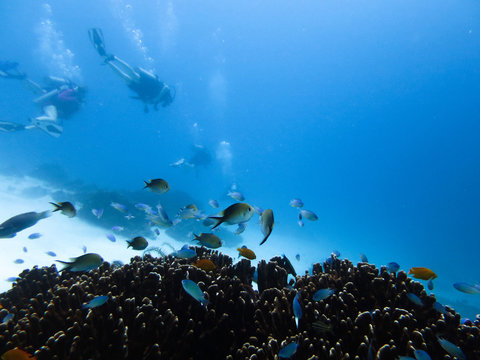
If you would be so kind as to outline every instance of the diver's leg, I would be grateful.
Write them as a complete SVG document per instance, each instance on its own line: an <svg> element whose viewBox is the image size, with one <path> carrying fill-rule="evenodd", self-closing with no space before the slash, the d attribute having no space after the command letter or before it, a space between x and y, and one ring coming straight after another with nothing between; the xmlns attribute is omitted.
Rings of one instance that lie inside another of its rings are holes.
<svg viewBox="0 0 480 360"><path fill-rule="evenodd" d="M117 75L119 75L124 81L129 82L134 82L138 81L140 77L138 73L127 63L121 59L116 56L113 56L113 59L107 61L107 63Z"/></svg>

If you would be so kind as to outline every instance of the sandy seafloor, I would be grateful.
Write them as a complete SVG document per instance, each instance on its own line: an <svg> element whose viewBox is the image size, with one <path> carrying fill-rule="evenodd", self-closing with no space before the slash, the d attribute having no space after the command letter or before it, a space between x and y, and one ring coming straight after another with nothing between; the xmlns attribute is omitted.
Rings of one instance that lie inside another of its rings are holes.
<svg viewBox="0 0 480 360"><path fill-rule="evenodd" d="M0 293L11 288L12 282L7 279L16 276L25 269L35 266L49 266L55 263L60 270L63 266L54 260L69 261L70 258L82 255L84 245L89 253L99 253L108 263L117 260L127 264L132 256L141 256L143 251L128 250L125 240L130 239L119 232L115 233L108 228L101 226L102 219L95 219L92 213L92 219L100 225L95 227L94 222L87 222L77 217L71 218L56 212L49 217L40 221L35 225L18 233L14 238L0 239ZM275 256L285 254L290 260L299 275L303 275L315 262L323 262L333 250L328 242L318 242L314 249L303 247L301 243L282 236L274 231L268 241L268 246L257 246L261 237L257 216L255 216L243 234L241 243L255 251L258 259L251 261L254 267L261 258L267 260ZM49 203L55 201L50 195L33 198L25 195L25 188L41 187L54 193L57 189L38 179L27 177L20 178L0 175L0 223L15 215L31 211L41 211L54 209ZM454 307L462 316L472 318L480 312L480 296L464 294L455 290L452 285L455 280L462 281L460 279L449 277L449 269L434 269L439 277L435 282L435 288L433 292L440 303ZM405 253L389 254L375 253L374 249L367 249L369 262L378 266L388 263L392 257L401 264L401 269L408 271L408 267L420 265L410 263ZM194 242L180 242L167 235L163 229L159 236L147 238L150 247L159 247L167 254L171 252L172 248L179 249L186 243L195 246ZM348 249L341 257L349 259L356 265L359 260L359 254L365 250L364 244L359 244ZM237 260L238 256L237 246L232 247L222 246L219 250ZM43 235L35 240L27 237L33 233L39 233ZM107 233L115 234L116 242L112 242L106 237ZM55 258L45 253L51 250L56 254ZM25 260L22 264L15 264L16 259ZM300 261L295 259L295 254L300 254ZM229 226L228 230L235 231L235 226ZM83 204L74 204L79 208ZM110 208L104 211L115 211ZM281 248L275 244L282 244Z"/></svg>

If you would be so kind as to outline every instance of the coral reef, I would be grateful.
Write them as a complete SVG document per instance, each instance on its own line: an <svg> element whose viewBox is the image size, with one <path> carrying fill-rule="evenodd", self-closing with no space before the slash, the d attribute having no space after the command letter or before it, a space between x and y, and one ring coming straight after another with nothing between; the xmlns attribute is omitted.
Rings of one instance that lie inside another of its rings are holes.
<svg viewBox="0 0 480 360"><path fill-rule="evenodd" d="M293 341L298 342L298 349L292 359L367 359L370 350L379 359L395 359L400 355L413 356L414 349L424 349L434 359L452 359L439 345L436 336L442 336L460 347L469 359L480 359L480 322L460 324L460 316L450 307L443 315L434 309L435 298L425 292L421 284L411 279L402 271L395 274L365 263L355 266L347 260L334 259L331 264L315 264L313 273L298 277L293 289L286 286L287 270L278 261L260 261L258 267L258 292L251 285L254 269L246 258L234 264L231 258L218 252L196 247L197 256L211 259L218 268L208 273L191 265L192 261L172 258L136 257L122 267L114 267L105 262L100 268L83 274L64 272L58 273L55 266L24 271L12 289L0 295L0 320L10 311L15 318L0 325L0 354L16 346L34 354L37 359L136 359L277 359L280 348ZM183 290L181 283L186 277L196 282L205 293L210 303L206 308ZM292 308L292 301L298 291L303 314L297 329ZM108 295L109 299L103 306L83 310L82 305L99 295ZM336 289L336 293L322 301L313 301L312 296L319 288ZM407 293L414 293L423 301L423 307L408 300Z"/></svg>

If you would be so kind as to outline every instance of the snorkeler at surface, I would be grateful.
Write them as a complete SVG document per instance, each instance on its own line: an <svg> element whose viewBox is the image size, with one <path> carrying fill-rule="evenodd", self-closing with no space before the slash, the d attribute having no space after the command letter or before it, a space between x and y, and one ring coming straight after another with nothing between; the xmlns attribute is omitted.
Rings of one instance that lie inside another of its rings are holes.
<svg viewBox="0 0 480 360"><path fill-rule="evenodd" d="M44 113L42 115L29 119L30 124L26 125L16 123L0 121L0 130L6 132L35 129L40 129L55 137L59 137L63 133L62 120L70 118L74 114L79 111L85 96L85 88L77 85L68 79L50 76L45 79L45 84L44 88L28 78L24 75L22 78L18 77L16 78L23 80L26 87L39 96L32 101L43 108Z"/></svg>
<svg viewBox="0 0 480 360"><path fill-rule="evenodd" d="M102 57L104 61L120 78L126 82L127 86L137 94L134 98L142 101L145 105L144 109L145 113L149 111L148 105L153 105L154 109L158 111L158 105L160 104L165 107L171 104L176 96L172 93L169 86L158 79L158 76L146 70L139 67L133 67L115 55L106 53L102 30L97 28L93 28L89 30L89 36L92 43L98 54Z"/></svg>

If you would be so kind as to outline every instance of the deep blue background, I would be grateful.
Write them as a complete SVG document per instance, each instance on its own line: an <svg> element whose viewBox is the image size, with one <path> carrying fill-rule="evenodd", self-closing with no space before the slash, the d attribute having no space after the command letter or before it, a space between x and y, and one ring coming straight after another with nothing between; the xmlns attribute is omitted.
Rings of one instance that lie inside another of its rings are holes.
<svg viewBox="0 0 480 360"><path fill-rule="evenodd" d="M410 266L427 266L439 273L438 290L462 300L473 297L453 291L451 283L459 281L479 282L477 261L480 253L480 6L476 1L248 1L238 2L200 1L68 1L49 1L50 10L41 2L21 1L0 3L2 58L18 61L31 78L39 81L47 74L66 76L75 64L74 79L88 87L87 101L81 113L66 122L64 135L57 140L37 131L0 135L0 159L2 167L12 166L26 172L43 163L59 164L70 176L114 190L139 188L144 178L166 177L173 187L187 191L205 203L211 198L221 198L234 181L245 194L249 202L276 211L276 233L297 241L299 250L314 252L319 243L357 261L360 250L378 265L397 259L405 270ZM155 71L163 80L177 88L177 98L171 107L144 115L142 104L130 98L129 90L100 60L88 40L87 28L102 27L108 50L130 63ZM0 119L23 122L28 118L41 112L30 102L34 97L15 80L0 80ZM167 165L190 153L192 144L203 144L215 155L221 141L229 141L232 157L231 167L224 169L220 160L197 172L175 169ZM320 220L301 229L296 224L296 212L287 205L292 197L302 197L306 207L318 213ZM282 242L272 236L269 245L282 252ZM132 30L141 30L143 43L138 43ZM69 61L61 57L68 50L74 55ZM329 254L318 254L319 261Z"/></svg>

